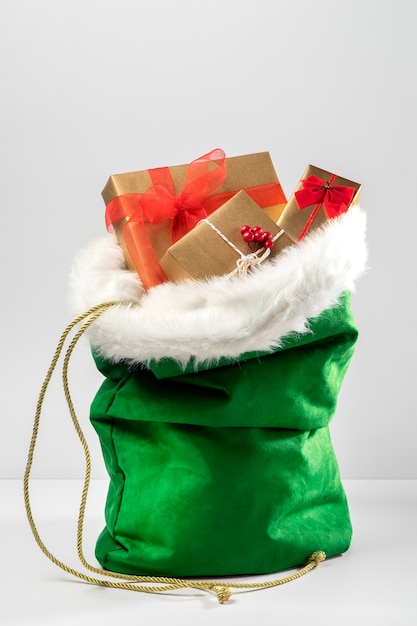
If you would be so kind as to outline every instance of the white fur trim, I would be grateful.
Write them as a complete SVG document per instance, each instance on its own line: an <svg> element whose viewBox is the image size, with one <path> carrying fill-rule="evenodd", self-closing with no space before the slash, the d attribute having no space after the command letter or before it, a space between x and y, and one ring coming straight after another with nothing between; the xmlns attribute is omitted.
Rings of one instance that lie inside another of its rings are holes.
<svg viewBox="0 0 417 626"><path fill-rule="evenodd" d="M74 313L78 315L93 305L112 300L131 302L131 306L121 305L104 313L89 330L89 339L95 350L110 360L147 363L151 360L171 357L184 365L194 356L196 363L217 361L221 357L236 358L246 352L270 350L279 345L283 338L291 332L308 332L308 320L336 304L343 291L353 291L357 279L366 268L367 252L365 239L366 217L360 207L352 207L349 211L338 218L327 221L325 225L306 236L300 243L290 247L246 276L229 278L223 276L200 281L185 281L181 283L166 283L145 291L137 274L125 268L122 252L113 235L107 235L91 244L77 255L71 274L71 300Z"/></svg>

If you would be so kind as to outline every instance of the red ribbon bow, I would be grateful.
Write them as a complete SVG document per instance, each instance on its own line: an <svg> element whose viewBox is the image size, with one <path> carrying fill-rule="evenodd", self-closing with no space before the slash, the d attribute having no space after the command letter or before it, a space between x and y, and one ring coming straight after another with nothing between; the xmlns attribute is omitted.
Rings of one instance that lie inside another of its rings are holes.
<svg viewBox="0 0 417 626"><path fill-rule="evenodd" d="M332 184L336 177L334 173L327 182L313 174L302 180L303 188L295 192L295 199L300 210L312 205L315 205L313 210L298 239L301 240L307 232L315 218L321 206L323 206L325 213L328 218L333 218L342 214L347 211L353 199L355 192L355 188L351 187L336 185Z"/></svg>
<svg viewBox="0 0 417 626"><path fill-rule="evenodd" d="M208 215L204 207L204 201L224 180L226 176L225 155L224 150L216 149L191 162L187 169L185 185L182 191L176 196L171 174L168 167L148 169L153 185L142 194L125 194L116 198L107 205L106 216L106 225L109 230L112 224L124 218L129 217L131 221L157 223L167 219L171 219L171 238L172 244L183 236L203 218ZM217 167L210 169L211 162L217 162Z"/></svg>
<svg viewBox="0 0 417 626"><path fill-rule="evenodd" d="M218 148L192 161L187 169L185 185L180 193L176 195L171 174L168 167L148 169L153 185L142 194L133 193L115 197L106 207L106 225L108 230L112 230L112 225L124 219L128 218L123 227L123 236L132 261L144 284L148 288L166 280L152 246L146 228L146 224L156 224L170 219L170 238L172 244L183 236L208 214L204 204L212 192L223 183L226 177L225 152Z"/></svg>

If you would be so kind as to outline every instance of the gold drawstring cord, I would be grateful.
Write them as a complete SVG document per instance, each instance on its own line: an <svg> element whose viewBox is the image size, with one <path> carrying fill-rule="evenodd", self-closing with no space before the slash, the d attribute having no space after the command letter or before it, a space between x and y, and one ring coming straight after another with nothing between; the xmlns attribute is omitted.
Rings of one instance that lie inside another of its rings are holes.
<svg viewBox="0 0 417 626"><path fill-rule="evenodd" d="M122 574L95 567L88 563L83 552L83 531L88 492L91 478L91 458L87 442L76 415L69 389L68 378L68 368L71 355L80 338L86 331L103 313L117 306L135 306L133 303L115 302L103 303L92 307L74 319L66 328L60 338L39 394L23 483L25 509L31 530L40 549L48 559L61 569L85 582L105 587L150 593L160 593L187 588L210 591L216 594L220 604L226 603L232 595L231 589L252 590L263 589L278 586L296 580L317 566L327 557L323 551L314 552L310 557L307 564L296 572L288 576L268 581L249 583L240 583L229 581L197 580L159 576L145 576ZM96 578L68 566L53 555L47 548L40 537L31 511L29 486L42 409L47 389L67 339L73 329L82 322L84 322L70 343L66 351L63 363L62 376L64 391L69 411L84 452L85 460L85 474L77 525L77 553L81 563L88 571L106 578Z"/></svg>

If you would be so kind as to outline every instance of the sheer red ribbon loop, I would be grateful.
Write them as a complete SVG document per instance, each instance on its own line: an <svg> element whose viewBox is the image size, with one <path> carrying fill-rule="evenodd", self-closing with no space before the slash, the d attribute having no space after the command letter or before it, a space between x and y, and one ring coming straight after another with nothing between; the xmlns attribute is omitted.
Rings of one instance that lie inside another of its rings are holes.
<svg viewBox="0 0 417 626"><path fill-rule="evenodd" d="M311 205L315 205L311 214L297 240L302 239L308 231L322 205L327 218L333 218L338 216L347 211L353 199L355 192L355 188L351 187L336 185L332 185L337 176L333 174L328 181L326 181L314 175L312 175L302 180L303 188L295 192L295 198L299 209L301 210Z"/></svg>
<svg viewBox="0 0 417 626"><path fill-rule="evenodd" d="M157 223L166 219L171 219L170 235L172 243L176 242L190 230L202 219L208 215L204 205L206 198L218 187L223 183L226 177L226 157L224 151L220 149L216 149L191 162L187 169L185 185L181 192L176 196L172 178L169 168L157 168L149 171L153 186L142 195L139 202L139 211L133 215L133 219L142 221L142 215L149 223ZM211 168L211 163L217 163L217 167Z"/></svg>
<svg viewBox="0 0 417 626"><path fill-rule="evenodd" d="M226 176L225 153L220 149L216 149L195 160L188 166L184 188L177 196L175 192L174 185L169 167L148 170L153 185L143 193L124 194L115 198L106 207L106 226L109 231L112 225L126 218L140 222L157 223L167 219L171 219L171 238L173 242L179 239L194 225L201 219L207 215L203 205L205 198L221 185ZM217 167L210 169L211 163L217 163Z"/></svg>
<svg viewBox="0 0 417 626"><path fill-rule="evenodd" d="M123 227L123 236L131 259L145 286L149 287L167 280L161 270L146 229L146 224L157 224L170 219L170 238L172 244L182 237L202 219L208 216L203 202L226 179L226 156L222 149L216 149L192 161L187 169L185 185L180 193L176 194L170 170L166 167L148 170L153 185L143 193L124 194L111 200L106 208L106 228L112 231L112 225L125 220Z"/></svg>

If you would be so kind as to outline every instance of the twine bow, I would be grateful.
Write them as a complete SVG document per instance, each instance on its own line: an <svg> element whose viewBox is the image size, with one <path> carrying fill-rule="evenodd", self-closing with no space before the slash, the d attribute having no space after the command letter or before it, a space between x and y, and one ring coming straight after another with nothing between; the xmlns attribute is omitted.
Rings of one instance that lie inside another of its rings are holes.
<svg viewBox="0 0 417 626"><path fill-rule="evenodd" d="M236 262L236 268L226 276L231 277L235 275L242 276L246 274L254 267L258 266L265 261L271 252L271 248L261 248L246 255L231 241L208 219L203 219L199 221L205 223L209 226L239 255L239 257ZM284 234L284 229L282 229L272 238L274 243L278 238Z"/></svg>
<svg viewBox="0 0 417 626"><path fill-rule="evenodd" d="M266 248L261 256L258 255L264 249L260 249L247 255L241 254L240 258L236 262L236 269L228 276L236 275L242 276L248 273L251 269L260 265L270 255L271 250Z"/></svg>

